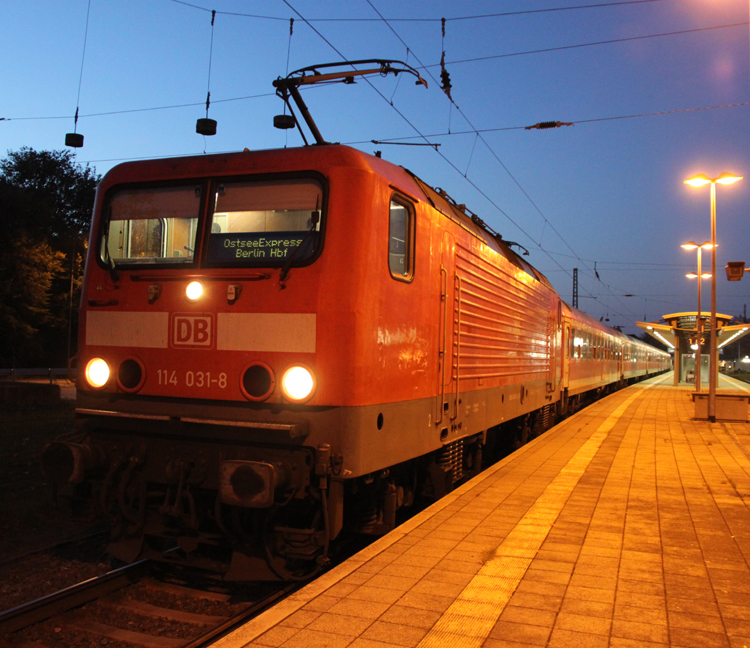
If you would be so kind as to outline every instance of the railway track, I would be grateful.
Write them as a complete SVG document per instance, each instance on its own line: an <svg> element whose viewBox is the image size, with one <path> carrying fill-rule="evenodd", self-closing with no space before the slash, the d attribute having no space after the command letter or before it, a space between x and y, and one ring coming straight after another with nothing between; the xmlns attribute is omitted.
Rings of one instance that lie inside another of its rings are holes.
<svg viewBox="0 0 750 648"><path fill-rule="evenodd" d="M207 587L190 587L157 577L151 561L140 561L7 611L0 614L0 646L45 648L88 645L135 646L142 648L200 648L254 616L298 588L298 584L290 585L276 584L258 588L253 592L213 591Z"/></svg>

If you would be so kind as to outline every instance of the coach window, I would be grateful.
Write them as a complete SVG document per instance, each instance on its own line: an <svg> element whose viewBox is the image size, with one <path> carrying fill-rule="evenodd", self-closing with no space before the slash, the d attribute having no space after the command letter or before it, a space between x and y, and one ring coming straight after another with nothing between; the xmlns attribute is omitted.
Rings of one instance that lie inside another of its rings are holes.
<svg viewBox="0 0 750 648"><path fill-rule="evenodd" d="M390 202L389 229L389 253L388 262L391 275L396 279L409 282L413 276L414 224L414 213L413 206L406 201L394 196Z"/></svg>

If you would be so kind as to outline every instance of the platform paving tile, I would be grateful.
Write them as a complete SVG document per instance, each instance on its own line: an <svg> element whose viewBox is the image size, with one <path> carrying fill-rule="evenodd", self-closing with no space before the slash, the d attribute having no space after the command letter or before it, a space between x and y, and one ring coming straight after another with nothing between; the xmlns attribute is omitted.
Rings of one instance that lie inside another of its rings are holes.
<svg viewBox="0 0 750 648"><path fill-rule="evenodd" d="M657 625L662 625L666 626L668 623L668 616L663 607L653 607L633 606L622 603L618 600L615 606L614 613L614 618L628 621L632 621Z"/></svg>
<svg viewBox="0 0 750 648"><path fill-rule="evenodd" d="M546 626L533 625L522 623L515 623L499 620L492 629L489 635L490 638L514 641L539 646L545 646L549 637L551 632L551 628Z"/></svg>
<svg viewBox="0 0 750 648"><path fill-rule="evenodd" d="M609 644L609 637L601 635L585 633L563 629L564 628L555 628L552 633L548 644L549 648L608 648Z"/></svg>
<svg viewBox="0 0 750 648"><path fill-rule="evenodd" d="M470 562L450 558L446 558L439 561L435 566L435 568L445 571L451 571L463 574L475 574L480 570L482 563L476 561Z"/></svg>
<svg viewBox="0 0 750 648"><path fill-rule="evenodd" d="M613 637L618 637L658 643L669 643L669 631L667 625L646 623L641 621L633 621L617 618L612 619L612 626L611 633Z"/></svg>
<svg viewBox="0 0 750 648"><path fill-rule="evenodd" d="M613 636L610 639L609 648L664 648L665 644L648 641L637 640Z"/></svg>
<svg viewBox="0 0 750 648"><path fill-rule="evenodd" d="M555 611L516 606L509 603L505 608L500 616L500 620L512 623L518 623L548 627L552 627L555 623L557 615Z"/></svg>
<svg viewBox="0 0 750 648"><path fill-rule="evenodd" d="M341 600L340 598L323 594L313 599L305 605L302 609L317 612L327 612L330 608Z"/></svg>
<svg viewBox="0 0 750 648"><path fill-rule="evenodd" d="M398 559L385 567L380 571L378 575L385 576L392 576L410 578L416 581L422 578L431 571L429 567L409 565L402 564Z"/></svg>
<svg viewBox="0 0 750 648"><path fill-rule="evenodd" d="M340 635L329 632L323 632L307 629L303 629L293 635L281 645L285 648L347 648L352 642L352 637L347 635Z"/></svg>
<svg viewBox="0 0 750 648"><path fill-rule="evenodd" d="M324 633L329 633L353 637L359 636L369 627L374 623L371 619L364 619L356 616L335 614L331 613L324 613L307 626L307 629Z"/></svg>
<svg viewBox="0 0 750 648"><path fill-rule="evenodd" d="M282 621L280 625L301 629L307 626L323 613L313 610L304 610L304 609L296 612Z"/></svg>
<svg viewBox="0 0 750 648"><path fill-rule="evenodd" d="M599 601L593 601L568 597L562 600L561 613L604 618L611 619L613 615L613 604Z"/></svg>
<svg viewBox="0 0 750 648"><path fill-rule="evenodd" d="M719 608L715 601L711 600L704 600L693 598L686 599L686 598L669 597L667 600L667 609L670 613L674 612L679 613L704 615L718 617L720 616Z"/></svg>
<svg viewBox="0 0 750 648"><path fill-rule="evenodd" d="M277 647L283 644L300 630L299 629L283 626L277 626L272 628L256 639L255 643L262 646L266 646Z"/></svg>
<svg viewBox="0 0 750 648"><path fill-rule="evenodd" d="M670 645L682 648L730 648L729 639L724 633L711 633L693 629L677 628L670 628L670 634L669 641Z"/></svg>
<svg viewBox="0 0 750 648"><path fill-rule="evenodd" d="M377 641L381 641L388 644L402 646L416 646L426 633L427 629L418 627L382 621L377 621L367 628L361 636L365 639L369 639Z"/></svg>
<svg viewBox="0 0 750 648"><path fill-rule="evenodd" d="M468 571L470 570L456 571L442 568L439 564L436 568L429 570L423 577L423 581L432 581L440 583L458 584L464 586L468 584L473 579L477 570Z"/></svg>
<svg viewBox="0 0 750 648"><path fill-rule="evenodd" d="M723 604L719 603L719 607L721 616L726 619L740 619L750 621L750 606L727 604Z"/></svg>
<svg viewBox="0 0 750 648"><path fill-rule="evenodd" d="M374 587L367 585L363 585L355 590L347 597L348 599L377 602L392 604L396 602L403 594L405 590L382 588L384 587Z"/></svg>
<svg viewBox="0 0 750 648"><path fill-rule="evenodd" d="M429 610L423 610L397 604L390 607L380 618L381 621L421 628L428 630L435 624L440 617L440 613Z"/></svg>
<svg viewBox="0 0 750 648"><path fill-rule="evenodd" d="M341 600L329 609L329 613L347 616L353 616L366 619L376 619L387 610L390 604L376 601L369 601L358 599L347 598Z"/></svg>
<svg viewBox="0 0 750 648"><path fill-rule="evenodd" d="M422 513L248 625L245 641L222 638L216 646L227 648L252 645L289 648L362 648L463 646L475 648L558 648L750 647L750 512L746 495L750 492L750 444L743 450L736 439L750 437L750 424L693 421L689 391L660 378L615 394L574 415Z"/></svg>

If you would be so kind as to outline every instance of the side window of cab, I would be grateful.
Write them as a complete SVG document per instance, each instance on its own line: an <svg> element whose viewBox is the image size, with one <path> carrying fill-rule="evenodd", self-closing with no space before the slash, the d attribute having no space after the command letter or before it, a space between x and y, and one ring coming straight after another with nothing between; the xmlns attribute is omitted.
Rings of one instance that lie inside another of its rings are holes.
<svg viewBox="0 0 750 648"><path fill-rule="evenodd" d="M391 276L397 280L409 282L413 279L414 271L414 250L415 214L414 207L409 201L395 195L390 199L389 220L389 232L388 263Z"/></svg>

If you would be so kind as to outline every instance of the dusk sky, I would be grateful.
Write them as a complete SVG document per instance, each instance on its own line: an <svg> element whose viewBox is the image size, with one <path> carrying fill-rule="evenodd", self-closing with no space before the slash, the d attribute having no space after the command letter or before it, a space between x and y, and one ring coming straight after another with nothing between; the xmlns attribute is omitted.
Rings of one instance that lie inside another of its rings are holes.
<svg viewBox="0 0 750 648"><path fill-rule="evenodd" d="M125 160L302 145L298 133L273 129L272 118L284 110L271 85L274 78L315 63L374 58L407 61L427 79L430 89L414 85L412 77L390 77L311 88L303 95L324 136L403 165L470 208L499 233L529 249L528 260L545 274L566 301L571 301L573 268L579 268L580 308L633 334L635 321L697 308L696 283L683 275L695 268L696 254L679 248L682 242L710 240L709 187L691 188L683 180L701 171L714 178L726 170L746 177L741 183L717 187L718 311L736 316L750 300L750 273L740 282L728 283L723 270L727 261L750 260L750 41L748 0L524 0L397 2L390 0L309 1L171 0L28 0L4 5L1 40L0 154L27 146L39 150L64 149L65 134L73 131L76 106L81 110L77 129L86 139L76 158L102 173ZM197 118L205 117L212 33L211 10L216 10L211 61L209 117L218 121L218 135L205 138L194 131ZM442 51L452 85L453 106L439 86ZM440 143L440 148L372 144L370 140ZM572 126L537 131L523 128L544 121L574 122ZM710 282L704 282L704 312L710 309Z"/></svg>

